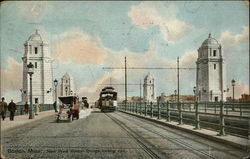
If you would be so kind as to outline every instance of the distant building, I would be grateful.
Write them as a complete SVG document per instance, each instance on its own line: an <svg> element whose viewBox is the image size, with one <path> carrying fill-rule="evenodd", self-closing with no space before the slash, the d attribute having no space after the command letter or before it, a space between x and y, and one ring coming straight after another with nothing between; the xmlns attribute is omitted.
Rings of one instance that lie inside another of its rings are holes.
<svg viewBox="0 0 250 159"><path fill-rule="evenodd" d="M250 102L250 95L248 94L242 94L240 99L238 100L241 102Z"/></svg>
<svg viewBox="0 0 250 159"><path fill-rule="evenodd" d="M134 97L128 97L127 100L129 102L140 102L140 97L136 96L132 96Z"/></svg>
<svg viewBox="0 0 250 159"><path fill-rule="evenodd" d="M149 74L144 78L143 91L143 100L147 102L152 102L156 101L155 90L155 81L153 77Z"/></svg>
<svg viewBox="0 0 250 159"><path fill-rule="evenodd" d="M224 96L223 85L224 81L223 68L223 64L222 49L221 44L217 43L219 42L209 34L209 37L203 42L201 46L198 50L198 58L196 62L197 66L196 89L196 94L198 101L209 101L211 102L224 100L227 98Z"/></svg>
<svg viewBox="0 0 250 159"><path fill-rule="evenodd" d="M169 101L170 102L177 102L177 95L173 94L167 96L165 95L161 95L159 98L165 102ZM179 98L180 102L194 102L194 95L180 95Z"/></svg>
<svg viewBox="0 0 250 159"><path fill-rule="evenodd" d="M34 66L34 73L32 76L32 83L33 103L36 101L41 104L52 104L53 102L53 84L52 63L53 61L50 55L50 50L47 42L44 41L38 31L37 29L36 32L30 36L28 40L24 43L24 56L22 57L23 63L23 81L22 98L22 102L29 102L30 96L30 83L29 76L27 72L27 65L31 62Z"/></svg>
<svg viewBox="0 0 250 159"><path fill-rule="evenodd" d="M67 72L61 79L60 95L63 96L75 95L74 84L73 78L74 77L70 76Z"/></svg>

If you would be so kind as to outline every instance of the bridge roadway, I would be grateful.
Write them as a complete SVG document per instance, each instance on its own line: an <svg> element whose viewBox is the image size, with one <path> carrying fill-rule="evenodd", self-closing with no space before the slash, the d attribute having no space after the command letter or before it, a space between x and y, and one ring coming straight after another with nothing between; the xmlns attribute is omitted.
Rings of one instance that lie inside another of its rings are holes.
<svg viewBox="0 0 250 159"><path fill-rule="evenodd" d="M101 113L99 110L95 109L89 116L83 119L76 120L71 123L66 122L56 123L54 120L54 116L50 116L17 128L10 129L2 132L1 141L3 148L3 155L11 159L16 158L20 159L25 158L36 158L34 159L44 158L48 159L53 158L105 158L131 158L147 158L177 159L184 158L190 159L201 158L228 158L226 159L234 158L239 159L248 155L244 151L203 138L177 130L162 126L161 125L119 112L111 113Z"/></svg>

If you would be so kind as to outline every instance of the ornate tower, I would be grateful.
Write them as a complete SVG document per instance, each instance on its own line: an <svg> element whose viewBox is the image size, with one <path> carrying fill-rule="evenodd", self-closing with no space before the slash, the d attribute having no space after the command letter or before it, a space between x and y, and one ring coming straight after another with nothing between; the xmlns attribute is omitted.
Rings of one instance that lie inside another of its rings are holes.
<svg viewBox="0 0 250 159"><path fill-rule="evenodd" d="M32 76L32 83L33 103L36 101L41 104L52 104L53 102L53 82L52 65L52 61L53 61L50 56L50 53L48 43L43 40L41 36L38 32L38 30L36 30L35 34L32 34L29 38L24 44L24 56L22 57L23 63L23 92L22 101L24 102L28 102L30 98L29 97L30 93L29 76L27 72L27 65L31 62L34 66L34 73Z"/></svg>
<svg viewBox="0 0 250 159"><path fill-rule="evenodd" d="M144 78L143 91L143 97L144 101L150 102L154 102L155 100L155 85L154 81L155 82L153 77L149 74Z"/></svg>
<svg viewBox="0 0 250 159"><path fill-rule="evenodd" d="M201 46L198 50L198 58L196 62L197 66L196 89L196 96L199 102L200 101L207 101L214 102L218 101L225 100L225 98L223 94L223 82L224 78L223 73L223 64L222 49L221 44L219 44L217 40L211 37L211 34L209 34L209 37L203 42Z"/></svg>
<svg viewBox="0 0 250 159"><path fill-rule="evenodd" d="M61 96L65 96L74 95L75 91L74 90L74 86L73 77L71 76L67 73L61 78L61 90L60 90L61 92Z"/></svg>

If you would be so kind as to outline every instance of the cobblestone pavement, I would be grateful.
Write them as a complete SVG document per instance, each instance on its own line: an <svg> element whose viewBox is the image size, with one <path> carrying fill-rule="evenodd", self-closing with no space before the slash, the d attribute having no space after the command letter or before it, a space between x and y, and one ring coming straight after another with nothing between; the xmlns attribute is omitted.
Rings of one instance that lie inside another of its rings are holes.
<svg viewBox="0 0 250 159"><path fill-rule="evenodd" d="M85 158L131 158L164 158L162 159L173 158L177 159L184 158L228 158L226 159L234 158L238 159L247 155L247 153L241 150L233 148L229 146L210 141L200 137L177 130L171 129L152 122L137 118L120 112L112 113L102 113L96 109L88 116L70 123L65 121L65 122L56 123L54 115L30 123L18 128L2 131L2 136L1 143L3 147L3 155L11 159L14 158L20 159L29 158L36 158L34 159L44 158L48 159L53 158Z"/></svg>

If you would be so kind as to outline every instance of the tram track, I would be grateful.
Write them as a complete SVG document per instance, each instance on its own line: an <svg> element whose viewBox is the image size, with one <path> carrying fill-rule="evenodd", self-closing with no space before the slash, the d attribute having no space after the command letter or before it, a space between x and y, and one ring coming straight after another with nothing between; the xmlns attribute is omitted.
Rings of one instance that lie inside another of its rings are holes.
<svg viewBox="0 0 250 159"><path fill-rule="evenodd" d="M128 117L128 116L122 113L121 113L123 117L127 119L131 119L132 118L136 120L138 120L144 123L146 122L147 123L151 125L153 125L158 128L165 130L171 133L176 135L176 132L172 130L168 130L170 129L166 127L150 121L140 118L137 117L132 115L129 115L129 118ZM218 150L222 152L230 154L230 155L235 157L235 158L239 157L234 153L232 152L235 152L230 149L225 149L212 146L209 146L211 150ZM208 146L208 144L206 144L200 141L197 141L195 138L195 140L192 138L186 136L179 133L177 135L181 136L181 138L185 138L191 140L192 140L200 144L204 144L204 145Z"/></svg>
<svg viewBox="0 0 250 159"><path fill-rule="evenodd" d="M163 134L153 130L154 129L145 128L147 127L142 126L142 124L137 124L137 126L147 131L157 135L164 139L165 139L171 142L179 145L185 148L190 151L195 152L200 155L202 155L212 159L216 159L216 157L206 152L203 151L205 150L201 150L198 148L194 147L194 146L179 139L175 138L168 137L165 135L163 135ZM154 123L149 123L151 124L157 127L157 128L161 128L161 129L163 128ZM122 117L126 119L127 120L131 120L131 118L129 118L123 114ZM121 116L120 113L119 115ZM116 114L118 114L117 112ZM140 120L139 118L138 120ZM143 120L142 118L141 120ZM144 120L143 122L145 122Z"/></svg>
<svg viewBox="0 0 250 159"><path fill-rule="evenodd" d="M109 114L105 113L105 115L111 119L113 121L126 132L127 135L134 139L135 142L136 140L136 144L152 158L156 159L160 159L161 157L157 154L150 148L145 144L145 142L144 138L139 135L139 134L134 131L129 127L118 119L113 116Z"/></svg>

